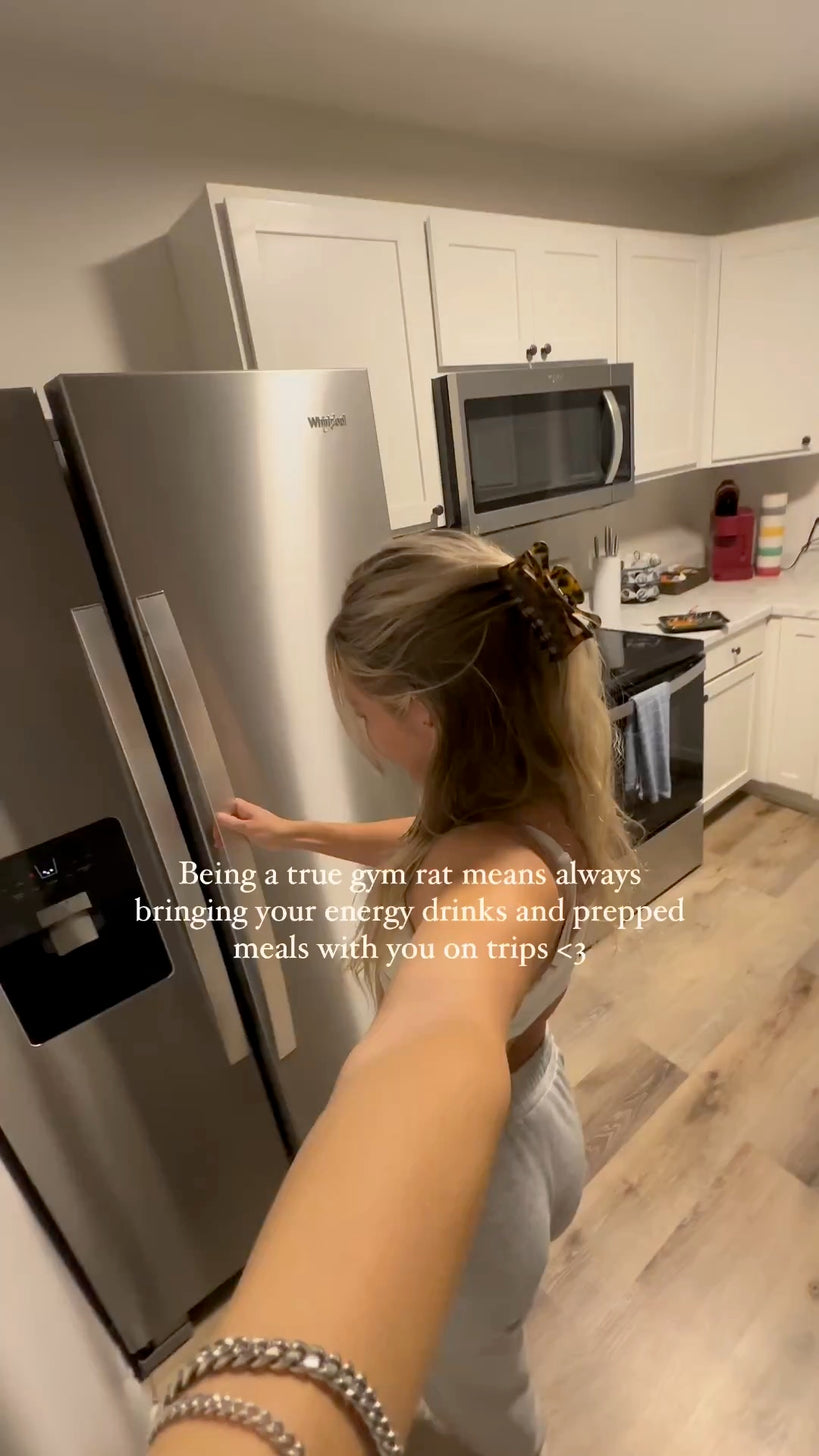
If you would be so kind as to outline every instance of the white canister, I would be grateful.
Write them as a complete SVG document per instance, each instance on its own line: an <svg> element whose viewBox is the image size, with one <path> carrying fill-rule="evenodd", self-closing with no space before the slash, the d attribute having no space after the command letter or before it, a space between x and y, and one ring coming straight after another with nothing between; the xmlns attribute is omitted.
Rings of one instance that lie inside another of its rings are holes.
<svg viewBox="0 0 819 1456"><path fill-rule="evenodd" d="M755 571L758 576L776 576L780 574L785 527L786 512L788 501L788 493L767 494L762 496L757 535Z"/></svg>
<svg viewBox="0 0 819 1456"><path fill-rule="evenodd" d="M592 611L600 617L603 627L619 628L621 624L621 572L622 564L619 558L606 556L596 559L592 587Z"/></svg>

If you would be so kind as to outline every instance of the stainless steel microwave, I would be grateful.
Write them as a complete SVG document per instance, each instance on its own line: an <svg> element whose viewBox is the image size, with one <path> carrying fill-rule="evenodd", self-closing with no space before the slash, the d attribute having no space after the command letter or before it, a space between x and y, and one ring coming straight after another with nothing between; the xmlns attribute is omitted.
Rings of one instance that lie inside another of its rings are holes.
<svg viewBox="0 0 819 1456"><path fill-rule="evenodd" d="M446 524L480 535L611 504L634 493L633 405L633 365L593 361L567 364L469 368L446 373L432 380L441 466Z"/></svg>

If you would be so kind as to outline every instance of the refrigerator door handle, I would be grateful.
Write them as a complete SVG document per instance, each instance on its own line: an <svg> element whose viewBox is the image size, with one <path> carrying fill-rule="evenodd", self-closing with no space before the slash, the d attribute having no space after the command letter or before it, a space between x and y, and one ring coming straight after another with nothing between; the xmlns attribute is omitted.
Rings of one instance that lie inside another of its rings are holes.
<svg viewBox="0 0 819 1456"><path fill-rule="evenodd" d="M124 665L104 608L98 604L72 610L72 617L100 703L106 713L177 903L191 910L202 904L194 886L178 885L179 865L189 854ZM249 1055L248 1043L215 933L209 924L193 932L187 919L185 927L198 970L229 1063L236 1065Z"/></svg>
<svg viewBox="0 0 819 1456"><path fill-rule="evenodd" d="M166 690L172 701L192 758L215 826L217 807L226 807L235 797L226 764L189 656L165 592L158 592L136 598L138 611ZM282 1059L295 1049L296 1038L286 984L279 960L257 955L252 958L263 992L278 1055ZM237 835L223 856L230 868L238 871L239 880L246 869L257 877L258 871L249 843ZM227 922L236 943L257 945L258 937L253 929L233 930Z"/></svg>

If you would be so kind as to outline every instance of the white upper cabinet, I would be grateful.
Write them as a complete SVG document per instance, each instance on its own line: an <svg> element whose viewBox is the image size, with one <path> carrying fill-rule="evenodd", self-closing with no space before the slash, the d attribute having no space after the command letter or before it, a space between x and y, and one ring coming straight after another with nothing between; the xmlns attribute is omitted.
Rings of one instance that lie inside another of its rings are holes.
<svg viewBox="0 0 819 1456"><path fill-rule="evenodd" d="M614 358L616 345L616 234L609 228L546 222L531 219L443 210L431 214L427 223L429 254L440 368L519 363L528 361Z"/></svg>
<svg viewBox="0 0 819 1456"><path fill-rule="evenodd" d="M700 462L706 347L709 262L712 248L707 238L633 231L619 233L617 247L617 359L634 364L635 457L636 473L641 476L694 467Z"/></svg>
<svg viewBox="0 0 819 1456"><path fill-rule="evenodd" d="M819 450L819 391L815 382L819 345L819 219L734 234L720 240L335 197L209 186L168 235L196 364L202 368L368 368L387 497L394 529L426 524L442 497L431 383L439 369L596 359L634 363L635 472L642 477L716 464Z"/></svg>
<svg viewBox="0 0 819 1456"><path fill-rule="evenodd" d="M263 197L226 197L225 210L246 329L250 366L265 369L317 369L362 367L368 369L386 492L393 529L427 522L440 498L440 479L430 379L437 372L422 215L410 208L372 203L273 200Z"/></svg>
<svg viewBox="0 0 819 1456"><path fill-rule="evenodd" d="M594 226L539 222L532 225L527 255L531 285L533 342L537 345L539 359L545 345L548 360L616 359L616 235L613 230Z"/></svg>
<svg viewBox="0 0 819 1456"><path fill-rule="evenodd" d="M738 233L722 239L712 457L717 462L819 449L819 391L816 385L816 369L819 356L819 220Z"/></svg>
<svg viewBox="0 0 819 1456"><path fill-rule="evenodd" d="M531 303L527 275L525 219L444 210L432 214L427 221L428 250L436 328L438 362L441 368L525 362L525 350L531 343Z"/></svg>

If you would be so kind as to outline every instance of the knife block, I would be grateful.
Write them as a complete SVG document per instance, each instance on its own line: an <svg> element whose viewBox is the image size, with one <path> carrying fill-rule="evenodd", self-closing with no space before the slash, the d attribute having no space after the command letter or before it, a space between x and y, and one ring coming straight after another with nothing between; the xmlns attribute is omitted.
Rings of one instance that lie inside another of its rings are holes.
<svg viewBox="0 0 819 1456"><path fill-rule="evenodd" d="M593 613L600 617L602 626L617 629L621 624L621 573L622 563L618 557L601 557L595 563L591 594Z"/></svg>

